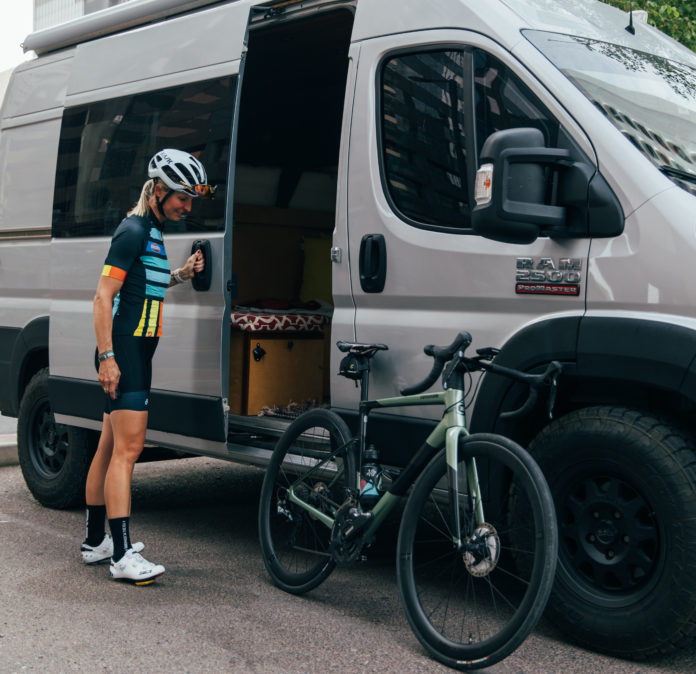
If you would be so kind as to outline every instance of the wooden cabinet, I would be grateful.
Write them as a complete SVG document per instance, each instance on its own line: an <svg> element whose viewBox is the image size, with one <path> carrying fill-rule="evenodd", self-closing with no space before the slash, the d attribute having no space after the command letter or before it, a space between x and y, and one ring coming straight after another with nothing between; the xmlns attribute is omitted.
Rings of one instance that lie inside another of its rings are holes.
<svg viewBox="0 0 696 674"><path fill-rule="evenodd" d="M325 372L325 338L321 332L303 333L252 333L233 330L231 337L230 360L230 409L233 414L256 415L265 407L286 407L290 402L301 403L312 401L321 404L324 398Z"/></svg>

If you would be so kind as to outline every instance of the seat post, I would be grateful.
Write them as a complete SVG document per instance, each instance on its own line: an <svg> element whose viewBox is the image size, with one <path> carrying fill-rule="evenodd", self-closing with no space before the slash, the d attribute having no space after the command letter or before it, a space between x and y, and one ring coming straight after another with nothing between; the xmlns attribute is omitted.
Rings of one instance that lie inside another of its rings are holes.
<svg viewBox="0 0 696 674"><path fill-rule="evenodd" d="M369 359L366 359L366 368L362 370L361 374L360 389L360 401L363 402L367 401L369 398L369 382L370 366Z"/></svg>

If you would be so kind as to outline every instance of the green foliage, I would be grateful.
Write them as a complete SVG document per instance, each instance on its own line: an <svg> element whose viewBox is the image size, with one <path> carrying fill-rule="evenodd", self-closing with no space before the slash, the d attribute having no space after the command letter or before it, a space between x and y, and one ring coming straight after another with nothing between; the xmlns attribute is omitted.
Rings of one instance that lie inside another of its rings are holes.
<svg viewBox="0 0 696 674"><path fill-rule="evenodd" d="M648 23L655 26L663 32L677 40L691 49L696 51L696 0L681 0L678 5L668 4L659 0L635 0L632 5L634 10L642 9L648 11ZM627 0L602 0L606 3L619 8L625 11L629 10L631 3Z"/></svg>

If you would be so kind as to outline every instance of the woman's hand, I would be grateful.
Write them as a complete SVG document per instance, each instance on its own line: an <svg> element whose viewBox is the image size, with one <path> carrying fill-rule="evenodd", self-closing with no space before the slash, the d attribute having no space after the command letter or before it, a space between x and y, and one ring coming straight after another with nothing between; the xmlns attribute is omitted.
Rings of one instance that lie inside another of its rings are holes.
<svg viewBox="0 0 696 674"><path fill-rule="evenodd" d="M181 283L192 279L195 273L199 273L203 271L205 267L205 259L202 251L198 249L189 257L184 265L180 268L171 272L171 279L169 287L177 283Z"/></svg>
<svg viewBox="0 0 696 674"><path fill-rule="evenodd" d="M205 266L205 260L202 251L198 248L187 260L183 267L179 268L179 276L184 280L189 280L194 276L194 272L198 273L202 272Z"/></svg>
<svg viewBox="0 0 696 674"><path fill-rule="evenodd" d="M107 393L112 399L116 399L116 393L120 378L120 370L114 357L110 357L100 362L99 367L98 379L105 393Z"/></svg>

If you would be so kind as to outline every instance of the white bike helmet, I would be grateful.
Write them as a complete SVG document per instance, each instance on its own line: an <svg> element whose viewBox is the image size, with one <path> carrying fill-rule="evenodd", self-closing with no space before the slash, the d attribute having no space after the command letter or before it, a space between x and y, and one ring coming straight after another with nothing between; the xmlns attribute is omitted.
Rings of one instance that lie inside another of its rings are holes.
<svg viewBox="0 0 696 674"><path fill-rule="evenodd" d="M201 162L189 153L175 149L163 149L155 154L150 161L148 167L148 177L153 178L158 178L168 187L172 190L185 193L193 197L211 197L215 189L207 184L207 177L206 172Z"/></svg>

